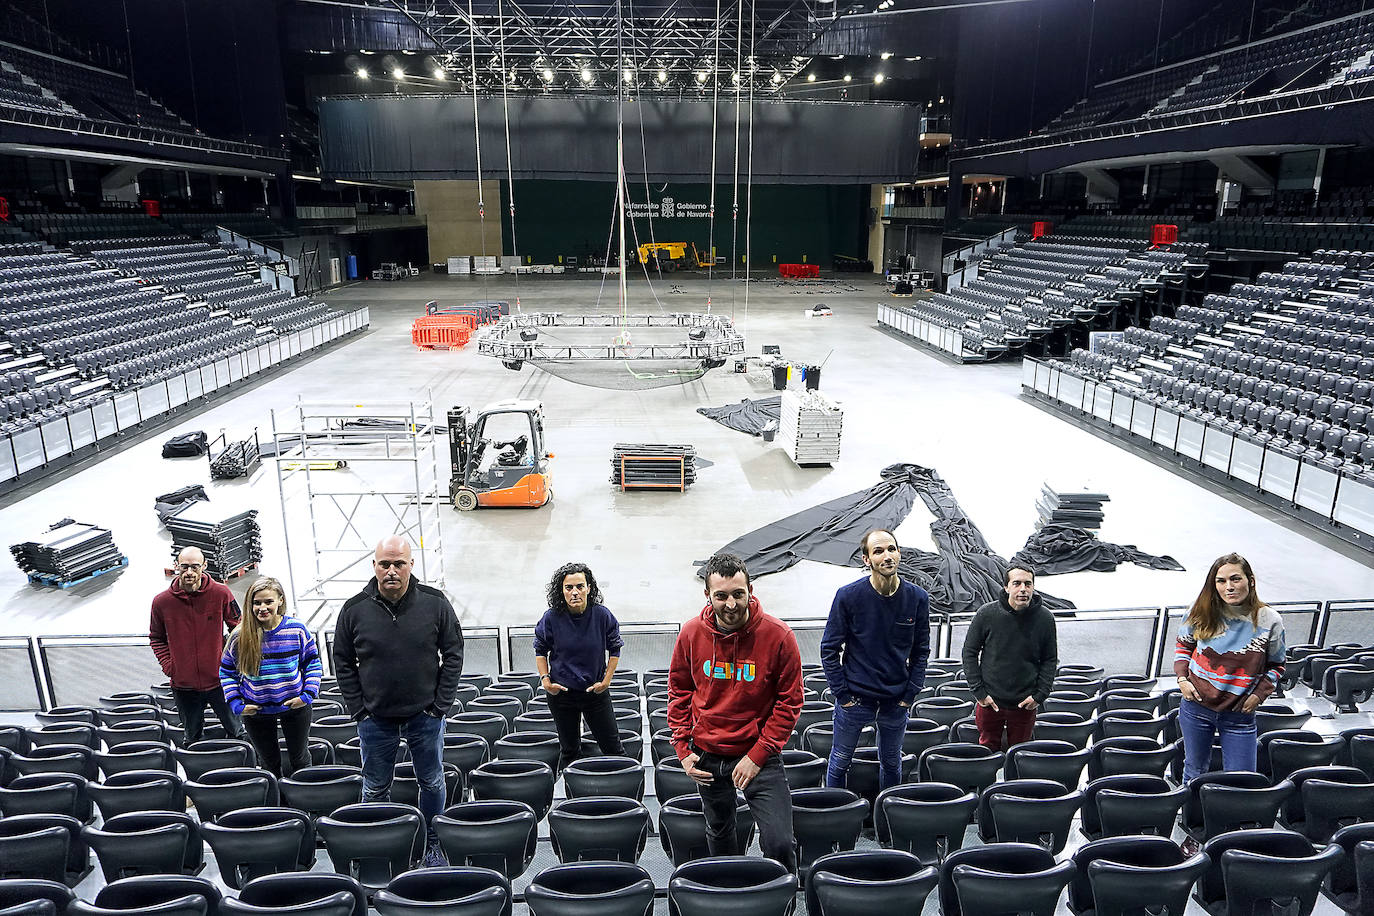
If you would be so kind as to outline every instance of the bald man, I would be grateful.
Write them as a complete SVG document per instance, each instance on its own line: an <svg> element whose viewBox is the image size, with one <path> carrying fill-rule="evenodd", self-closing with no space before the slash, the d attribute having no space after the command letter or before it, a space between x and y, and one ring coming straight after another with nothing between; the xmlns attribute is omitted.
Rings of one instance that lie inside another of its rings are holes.
<svg viewBox="0 0 1374 916"><path fill-rule="evenodd" d="M212 579L206 570L205 558L198 548L188 547L178 554L174 578L168 589L158 594L152 602L149 632L151 647L171 685L188 744L203 738L205 706L210 705L228 736L243 738L244 730L240 720L231 712L218 680L218 666L224 649L226 628L232 629L240 620L240 607L228 587Z"/></svg>
<svg viewBox="0 0 1374 916"><path fill-rule="evenodd" d="M444 718L453 705L462 672L463 638L456 612L443 593L414 579L411 545L401 537L390 537L378 543L374 556L374 577L361 592L345 603L337 618L333 650L335 675L347 709L358 723L364 778L363 801L388 801L400 739L407 741L419 786L419 807L428 828L425 868L448 864L431 823L445 808L445 788L442 765Z"/></svg>

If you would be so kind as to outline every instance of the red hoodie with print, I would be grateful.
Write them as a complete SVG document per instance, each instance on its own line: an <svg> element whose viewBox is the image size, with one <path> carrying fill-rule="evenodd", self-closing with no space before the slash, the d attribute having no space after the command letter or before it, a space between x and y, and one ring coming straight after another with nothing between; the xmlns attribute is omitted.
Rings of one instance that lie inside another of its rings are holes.
<svg viewBox="0 0 1374 916"><path fill-rule="evenodd" d="M731 757L747 755L757 766L781 751L793 731L802 706L803 692L800 654L794 633L784 622L763 612L757 598L750 596L748 622L739 630L727 634L718 629L709 603L698 617L684 624L674 646L670 667L667 718L677 756L683 759L695 750Z"/></svg>

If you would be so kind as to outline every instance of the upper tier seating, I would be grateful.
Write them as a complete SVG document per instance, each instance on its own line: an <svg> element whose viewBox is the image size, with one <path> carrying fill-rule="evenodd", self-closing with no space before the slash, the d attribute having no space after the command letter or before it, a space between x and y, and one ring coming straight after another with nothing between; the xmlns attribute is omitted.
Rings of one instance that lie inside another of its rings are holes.
<svg viewBox="0 0 1374 916"><path fill-rule="evenodd" d="M100 67L30 50L13 44L0 44L0 61L52 94L72 110L91 118L157 129L194 133L194 128L136 87L127 75Z"/></svg>

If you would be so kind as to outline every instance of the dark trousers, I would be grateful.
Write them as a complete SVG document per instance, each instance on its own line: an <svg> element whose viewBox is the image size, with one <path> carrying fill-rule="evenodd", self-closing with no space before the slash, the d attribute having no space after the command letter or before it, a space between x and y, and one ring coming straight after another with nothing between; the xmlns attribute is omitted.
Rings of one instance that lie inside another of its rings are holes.
<svg viewBox="0 0 1374 916"><path fill-rule="evenodd" d="M778 861L795 875L797 866L790 790L780 756L775 754L770 757L743 791L756 825L762 855ZM696 766L711 773L714 780L708 785L697 784L707 826L707 847L711 856L744 854L745 850L739 849L735 823L736 791L732 781L733 770L741 757L728 757L702 752Z"/></svg>
<svg viewBox="0 0 1374 916"><path fill-rule="evenodd" d="M583 690L567 690L548 696L548 707L553 717L560 744L559 770L576 760L580 753L582 737L582 720L585 719L588 728L592 733L602 754L620 756L624 753L609 692L593 693Z"/></svg>
<svg viewBox="0 0 1374 916"><path fill-rule="evenodd" d="M368 714L358 724L364 781L362 798L364 802L389 801L400 740L404 738L409 749L419 789L418 806L427 829L428 843L433 844L438 842L432 826L432 819L445 810L446 792L442 757L445 720L421 711L407 719L379 719Z"/></svg>
<svg viewBox="0 0 1374 916"><path fill-rule="evenodd" d="M217 687L211 690L193 690L173 687L173 695L185 734L185 741L188 745L202 739L204 728L204 710L207 704L214 710L216 716L230 738L244 738L244 729L238 717L232 713L221 689Z"/></svg>
<svg viewBox="0 0 1374 916"><path fill-rule="evenodd" d="M1010 702L997 701L998 710L980 705L975 705L975 720L979 734L979 744L994 750L1005 750L1031 739L1037 711L1023 709Z"/></svg>
<svg viewBox="0 0 1374 916"><path fill-rule="evenodd" d="M312 719L311 705L307 705L294 709L288 709L280 713L264 713L260 712L242 717L243 725L258 757L258 765L278 778L282 777L281 757L277 736L278 722L286 741L289 763L288 775L311 764L311 756L308 745L309 730Z"/></svg>

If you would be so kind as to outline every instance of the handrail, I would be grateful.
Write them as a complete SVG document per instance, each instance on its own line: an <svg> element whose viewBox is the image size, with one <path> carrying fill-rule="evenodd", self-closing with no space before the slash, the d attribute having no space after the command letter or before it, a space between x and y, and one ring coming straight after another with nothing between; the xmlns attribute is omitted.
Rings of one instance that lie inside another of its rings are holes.
<svg viewBox="0 0 1374 916"><path fill-rule="evenodd" d="M1167 674L1169 624L1183 616L1184 609L1177 605L1098 609L1066 609L1053 612L1060 623L1074 622L1087 625L1125 620L1153 620L1153 631L1145 650L1147 665L1143 673ZM125 647L149 645L147 634L0 637L0 649L29 646L34 669L35 686L43 709L52 708L59 685L53 685L46 652L51 648L92 648L104 645ZM1324 645L1331 616L1374 611L1374 598L1270 602L1270 606L1281 613L1315 614L1315 641ZM477 626L465 628L465 635L472 641L494 641L499 672L485 672L495 674L514 670L517 640L533 638L533 621L503 626ZM937 632L931 646L931 657L948 657L951 651L954 627L967 626L973 616L970 612L946 616L935 611L930 622ZM623 637L671 636L681 630L681 620L621 623ZM824 626L825 617L783 618L784 622L810 634ZM326 660L332 654L333 630L317 632L317 644ZM150 684L109 684L108 691L146 689ZM1063 655L1061 638L1061 662L1073 661ZM149 649L149 665L155 664ZM1298 642L1296 635L1289 642Z"/></svg>

